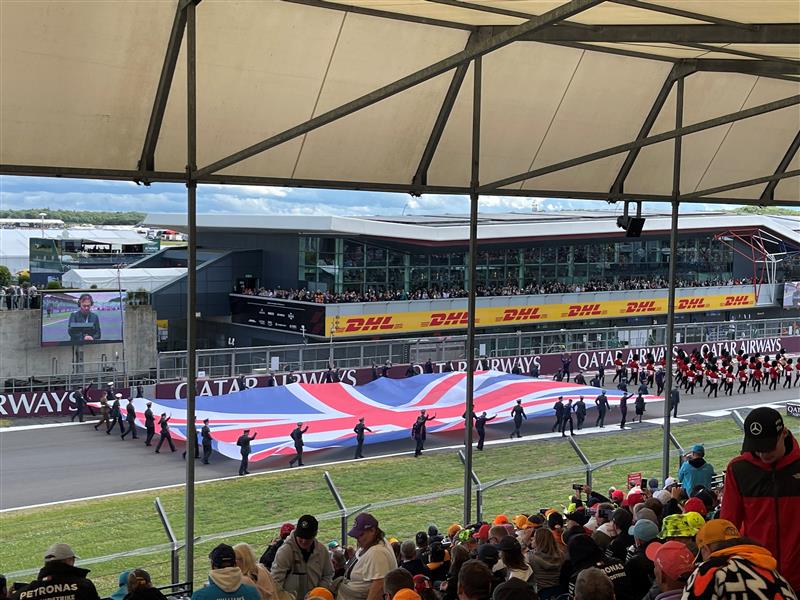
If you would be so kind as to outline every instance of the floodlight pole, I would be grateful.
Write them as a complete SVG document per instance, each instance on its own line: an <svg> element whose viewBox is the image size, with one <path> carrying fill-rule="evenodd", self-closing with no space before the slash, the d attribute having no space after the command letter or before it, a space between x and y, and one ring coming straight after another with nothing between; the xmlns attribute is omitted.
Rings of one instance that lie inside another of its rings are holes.
<svg viewBox="0 0 800 600"><path fill-rule="evenodd" d="M197 246L196 205L197 183L196 178L196 148L197 144L196 123L196 8L195 1L191 1L186 5L187 17L187 44L187 161L186 172L188 236L187 255L187 383L186 412L186 482L185 505L185 558L186 580L191 586L193 582L194 550L195 451L196 447L195 409L196 381L196 273L197 261L196 250Z"/></svg>
<svg viewBox="0 0 800 600"><path fill-rule="evenodd" d="M670 251L668 305L665 346L665 370L663 439L662 454L662 482L669 476L671 433L670 429L671 399L673 380L673 355L675 311L675 296L678 235L678 217L680 190L682 135L674 138L672 206L670 240ZM681 129L683 118L684 84L684 77L680 77L677 81L676 98L676 129Z"/></svg>
<svg viewBox="0 0 800 600"><path fill-rule="evenodd" d="M467 371L466 376L464 490L464 525L471 523L472 479L472 465L473 451L472 447L474 375L474 363L476 303L477 226L479 195L478 191L479 179L481 98L482 59L479 55L473 62L473 103L471 169L470 220L469 262L468 324L466 346Z"/></svg>

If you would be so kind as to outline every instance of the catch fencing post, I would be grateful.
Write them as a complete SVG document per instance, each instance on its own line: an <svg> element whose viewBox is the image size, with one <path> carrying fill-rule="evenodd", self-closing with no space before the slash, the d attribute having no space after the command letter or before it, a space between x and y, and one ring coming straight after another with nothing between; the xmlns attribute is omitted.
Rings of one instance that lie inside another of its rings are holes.
<svg viewBox="0 0 800 600"><path fill-rule="evenodd" d="M742 432L744 432L744 419L738 411L739 410L733 410L731 414L731 416L734 420Z"/></svg>
<svg viewBox="0 0 800 600"><path fill-rule="evenodd" d="M340 519L341 525L341 543L343 547L347 547L348 518L354 514L362 512L371 506L371 504L362 505L359 508L348 510L329 472L325 471L323 475L327 485L341 513Z"/></svg>
<svg viewBox="0 0 800 600"><path fill-rule="evenodd" d="M181 547L175 535L159 497L156 497L154 504L167 536L171 545L171 584L176 585L180 582L179 559L179 551Z"/></svg>
<svg viewBox="0 0 800 600"><path fill-rule="evenodd" d="M496 480L483 485L473 470L470 470L471 478L476 487L476 522L482 522L483 504L483 492L506 481L505 479ZM462 463L466 465L466 458L462 450L458 450L458 455Z"/></svg>
<svg viewBox="0 0 800 600"><path fill-rule="evenodd" d="M591 487L592 485L594 471L605 467L617 461L616 459L612 459L593 465L575 440L571 435L568 439L571 446L585 467L586 480L586 484Z"/></svg>
<svg viewBox="0 0 800 600"><path fill-rule="evenodd" d="M671 430L671 428L668 432L669 439L674 447L679 451L678 464L678 470L681 466L686 452ZM662 424L662 430L664 427Z"/></svg>

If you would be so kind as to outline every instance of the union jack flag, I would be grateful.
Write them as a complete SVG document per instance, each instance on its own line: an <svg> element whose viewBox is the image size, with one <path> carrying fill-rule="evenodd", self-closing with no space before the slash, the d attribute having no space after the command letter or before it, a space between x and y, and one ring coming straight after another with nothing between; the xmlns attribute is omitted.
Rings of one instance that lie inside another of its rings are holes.
<svg viewBox="0 0 800 600"><path fill-rule="evenodd" d="M240 452L236 442L245 427L258 434L252 444L251 462L277 455L294 454L294 444L289 435L299 421L310 427L304 438L306 451L356 445L354 426L361 416L372 431L369 437L370 444L408 438L414 421L422 409L435 418L427 424L428 434L463 429L466 392L466 372L419 375L404 379L383 378L357 387L342 383L313 384L309 383L294 383L283 386L254 388L219 396L197 396L196 401L196 423L199 432L203 419L208 418L215 450L231 458L239 458ZM553 405L559 396L576 401L583 395L588 408L594 408L594 399L602 390L591 386L533 378L496 371L477 371L474 378L474 412L497 416L492 424L511 420L511 410L519 398L528 417L553 415ZM157 424L161 412L171 416L170 429L175 439L186 440L186 400L153 400L152 410ZM138 426L143 427L147 399L137 397L134 401ZM622 391L605 390L611 406L619 404ZM645 400L660 400L657 396L647 395Z"/></svg>

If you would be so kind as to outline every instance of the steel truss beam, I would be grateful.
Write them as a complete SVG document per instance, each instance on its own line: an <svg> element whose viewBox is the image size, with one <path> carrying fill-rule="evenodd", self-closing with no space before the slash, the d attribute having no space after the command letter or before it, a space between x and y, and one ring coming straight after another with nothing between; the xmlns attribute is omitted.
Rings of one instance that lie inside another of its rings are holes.
<svg viewBox="0 0 800 600"><path fill-rule="evenodd" d="M694 72L693 68L682 63L676 63L668 75L659 92L636 138L637 141L644 139L649 135L655 122L668 98L675 82L679 79L683 78ZM621 193L624 188L624 183L634 164L642 148L636 148L629 152L615 179L611 187L611 193Z"/></svg>
<svg viewBox="0 0 800 600"><path fill-rule="evenodd" d="M219 171L283 143L321 127L443 74L461 64L510 44L526 34L575 15L600 3L604 0L571 0L571 1L525 23L505 30L479 43L472 49L462 51L354 100L329 111L204 167L195 174L200 177Z"/></svg>
<svg viewBox="0 0 800 600"><path fill-rule="evenodd" d="M800 170L792 170L794 171L783 172L742 181L732 183L687 194L681 197L680 200L711 196L715 194L737 189L748 187L765 183L772 183L777 184L780 180L793 177L800 176Z"/></svg>
<svg viewBox="0 0 800 600"><path fill-rule="evenodd" d="M775 174L776 176L784 173L794 158L800 148L800 131L798 131L784 156L776 169ZM779 180L776 179L769 182L761 196L761 201L774 201L774 192Z"/></svg>
<svg viewBox="0 0 800 600"><path fill-rule="evenodd" d="M751 60L729 59L684 59L685 63L693 66L698 71L721 72L730 72L764 76L787 75L800 75L800 62L787 63L775 60Z"/></svg>
<svg viewBox="0 0 800 600"><path fill-rule="evenodd" d="M477 27L461 23L394 12L354 5L341 4L322 0L281 0L284 2L309 6L314 7L375 17L408 22L439 27L452 28L468 31L474 31Z"/></svg>
<svg viewBox="0 0 800 600"><path fill-rule="evenodd" d="M750 29L743 29L737 25L702 24L660 25L596 25L591 28L579 28L573 23L562 23L524 36L521 41L556 42L616 43L666 43L683 45L689 43L726 44L790 44L795 45L800 37L800 24L790 23L766 24L756 24Z"/></svg>
<svg viewBox="0 0 800 600"><path fill-rule="evenodd" d="M185 0L180 0L177 4L176 10L153 105L142 151L138 166L141 171L153 171L155 167L155 152L170 91L172 84L187 21L185 6Z"/></svg>
<svg viewBox="0 0 800 600"><path fill-rule="evenodd" d="M496 193L501 195L505 192L501 188L554 172L570 168L625 152L695 133L755 116L786 108L800 104L800 94L789 97L711 119L642 139L591 153L568 160L553 164L486 184L479 190L481 194Z"/></svg>
<svg viewBox="0 0 800 600"><path fill-rule="evenodd" d="M756 26L749 24L745 24L730 20L701 14L675 8L653 4L640 0L609 0L615 3L628 6L675 16L703 21L714 24L744 29L751 30Z"/></svg>
<svg viewBox="0 0 800 600"><path fill-rule="evenodd" d="M389 193L409 193L412 187L407 184L284 178L255 176L211 175L197 179L198 184L219 185L247 185L382 192ZM173 183L186 183L186 172L142 172L135 170L92 169L59 167L16 165L0 165L0 175L47 177L106 180L134 181L143 176L150 182ZM583 199L613 202L627 200L638 200L654 202L671 202L672 197L668 195L624 193L619 194L568 190L534 189L513 190L500 190L494 195L512 197ZM762 206L768 204L760 199L721 197L700 197L696 198L681 198L681 202L753 205ZM468 196L470 191L469 187L451 186L427 186L415 189L413 193ZM797 207L797 200L773 200L769 205Z"/></svg>
<svg viewBox="0 0 800 600"><path fill-rule="evenodd" d="M415 174L412 179L413 185L427 185L427 173L431 164L454 105L457 99L470 63L466 62L456 68L454 74L443 101ZM477 43L481 34L472 33L464 50L470 49Z"/></svg>
<svg viewBox="0 0 800 600"><path fill-rule="evenodd" d="M782 57L766 55L737 49L724 46L717 46L700 43L687 42L680 45L700 50L717 53L728 54L734 56L740 56L746 58L762 60L783 63L789 65L795 66L799 64L797 60Z"/></svg>

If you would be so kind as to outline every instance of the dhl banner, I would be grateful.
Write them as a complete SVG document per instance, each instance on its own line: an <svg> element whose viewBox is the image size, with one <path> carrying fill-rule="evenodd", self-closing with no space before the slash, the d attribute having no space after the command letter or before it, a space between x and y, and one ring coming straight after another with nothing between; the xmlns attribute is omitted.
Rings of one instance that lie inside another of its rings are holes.
<svg viewBox="0 0 800 600"><path fill-rule="evenodd" d="M643 300L610 300L591 303L561 304L544 304L529 306L480 307L476 308L476 327L494 327L517 324L563 321L573 319L603 319L662 314L667 312L668 297ZM335 329L335 337L393 334L409 332L466 329L468 312L464 311L432 311L385 313L326 317L326 330ZM676 297L676 312L687 312L740 309L755 306L755 293L746 294Z"/></svg>

